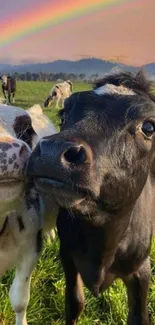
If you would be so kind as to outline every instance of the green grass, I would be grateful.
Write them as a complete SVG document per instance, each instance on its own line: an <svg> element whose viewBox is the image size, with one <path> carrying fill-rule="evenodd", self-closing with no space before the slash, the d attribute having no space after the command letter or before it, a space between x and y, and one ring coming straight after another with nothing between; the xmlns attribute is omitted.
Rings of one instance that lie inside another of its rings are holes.
<svg viewBox="0 0 155 325"><path fill-rule="evenodd" d="M42 105L44 100L49 93L50 90L54 83L44 82L18 82L17 85L17 89L18 89L16 97L16 105L17 105L23 108L28 108L37 103L41 105ZM52 121L54 123L57 128L58 126L57 110L55 109L55 105L53 105L48 108L47 107L44 111L47 115ZM74 85L74 91L80 91L81 89L86 90L90 88L90 86L91 85L78 83Z"/></svg>
<svg viewBox="0 0 155 325"><path fill-rule="evenodd" d="M60 262L58 256L58 251L59 243L56 239L52 245L48 242L44 242L44 247L42 255L36 268L33 272L31 290L31 297L28 309L28 319L29 325L60 325L64 324L64 278ZM127 309L127 300L125 288L120 280L114 283L103 295L96 299L85 289L86 299L85 309L79 320L79 325L126 325ZM28 108L34 104L37 103L41 104L51 88L51 83L35 82L19 82L17 85L16 105L24 108ZM8 291L13 279L14 270L4 275L0 284L0 325L7 325L14 324L14 314L11 308L8 296ZM149 312L151 316L151 325L155 324L155 243L153 243L151 256L152 258L152 272L153 274L150 287L148 299ZM58 123L57 112L54 107L44 110L44 111L57 127L58 129ZM84 84L76 84L74 87L74 91L83 90L87 89L91 86Z"/></svg>

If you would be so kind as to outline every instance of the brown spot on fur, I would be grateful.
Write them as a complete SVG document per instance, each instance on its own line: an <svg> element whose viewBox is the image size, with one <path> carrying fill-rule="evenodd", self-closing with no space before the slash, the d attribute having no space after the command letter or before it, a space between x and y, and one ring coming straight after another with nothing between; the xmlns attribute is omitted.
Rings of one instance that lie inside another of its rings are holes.
<svg viewBox="0 0 155 325"><path fill-rule="evenodd" d="M36 249L37 253L40 253L41 252L43 239L42 233L42 229L40 229L37 234L36 241Z"/></svg>
<svg viewBox="0 0 155 325"><path fill-rule="evenodd" d="M15 162L14 166L13 167L14 169L18 169L19 167L19 165Z"/></svg>
<svg viewBox="0 0 155 325"><path fill-rule="evenodd" d="M16 154L14 153L12 156L13 161L17 158Z"/></svg>
<svg viewBox="0 0 155 325"><path fill-rule="evenodd" d="M15 147L19 147L21 146L17 143L13 143L11 144Z"/></svg>
<svg viewBox="0 0 155 325"><path fill-rule="evenodd" d="M32 148L32 141L35 134L36 136L36 134L32 126L32 122L30 116L26 115L24 115L16 117L13 127L16 134L17 138L23 140L25 142Z"/></svg>
<svg viewBox="0 0 155 325"><path fill-rule="evenodd" d="M7 171L7 167L8 166L5 165L1 166L2 173L3 172Z"/></svg>
<svg viewBox="0 0 155 325"><path fill-rule="evenodd" d="M31 188L32 185L29 184L29 188L27 189L25 193L25 198L28 211L29 210L33 207L35 208L35 209L39 214L40 208L40 202L39 195L36 191Z"/></svg>
<svg viewBox="0 0 155 325"><path fill-rule="evenodd" d="M25 229L25 225L24 224L21 216L17 217L18 224L19 226L19 230L20 232Z"/></svg>
<svg viewBox="0 0 155 325"><path fill-rule="evenodd" d="M7 226L8 222L8 216L6 216L5 220L2 227L0 231L0 236L3 234Z"/></svg>
<svg viewBox="0 0 155 325"><path fill-rule="evenodd" d="M11 164L13 163L13 160L10 158L9 157L8 163Z"/></svg>
<svg viewBox="0 0 155 325"><path fill-rule="evenodd" d="M0 159L3 159L7 157L7 154L5 152L1 152L0 155Z"/></svg>
<svg viewBox="0 0 155 325"><path fill-rule="evenodd" d="M2 159L1 161L2 162L0 163L5 165L7 162L7 160L6 159Z"/></svg>
<svg viewBox="0 0 155 325"><path fill-rule="evenodd" d="M7 150L12 148L12 145L9 144L4 142L1 142L0 145L0 149L3 151L7 151Z"/></svg>

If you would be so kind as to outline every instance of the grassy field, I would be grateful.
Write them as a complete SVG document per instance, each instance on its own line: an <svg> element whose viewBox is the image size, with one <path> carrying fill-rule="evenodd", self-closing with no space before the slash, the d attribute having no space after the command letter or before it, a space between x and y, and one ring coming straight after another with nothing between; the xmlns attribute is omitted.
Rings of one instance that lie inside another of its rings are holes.
<svg viewBox="0 0 155 325"><path fill-rule="evenodd" d="M28 309L28 321L29 325L60 325L64 324L64 279L62 270L58 255L58 248L59 244L57 238L53 243L45 242L43 252L39 262L32 276L31 297ZM85 289L86 299L85 310L79 320L79 325L126 325L127 307L127 299L125 289L121 281L116 281L113 286L97 299L93 298L89 292ZM33 82L19 82L17 85L16 105L24 108L28 108L36 103L42 104L51 87L51 83ZM13 278L14 270L4 275L0 284L0 325L7 325L14 324L14 314L12 311L8 297L8 291ZM150 287L148 301L149 311L151 318L151 325L155 325L155 243L152 244L152 271L153 275ZM53 107L48 109L44 110L48 117L53 121L57 128L59 123L57 116L57 112ZM83 90L87 89L91 86L84 84L76 84L74 87L74 91Z"/></svg>

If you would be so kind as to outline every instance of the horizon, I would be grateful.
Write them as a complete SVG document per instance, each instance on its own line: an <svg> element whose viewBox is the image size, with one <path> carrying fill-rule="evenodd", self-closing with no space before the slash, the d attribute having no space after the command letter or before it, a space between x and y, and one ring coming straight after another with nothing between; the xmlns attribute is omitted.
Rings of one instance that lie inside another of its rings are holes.
<svg viewBox="0 0 155 325"><path fill-rule="evenodd" d="M137 67L155 62L155 42L153 42L153 32L155 28L154 11L155 13L155 4L154 0L135 0L86 0L84 9L81 0L73 4L72 0L43 0L12 0L12 5L10 8L10 0L5 0L0 15L0 32L1 36L0 45L0 64L6 64L17 65L52 62L58 60L78 61L78 60L92 57L106 61L113 62L115 61L123 64ZM98 7L93 11L90 6L94 6L97 1ZM54 12L58 20L55 21L52 13ZM69 7L73 5L72 11ZM26 28L30 23L28 31ZM51 7L51 13L48 12ZM81 13L83 8L84 14ZM11 22L9 26L7 22ZM73 7L77 4L77 7Z"/></svg>

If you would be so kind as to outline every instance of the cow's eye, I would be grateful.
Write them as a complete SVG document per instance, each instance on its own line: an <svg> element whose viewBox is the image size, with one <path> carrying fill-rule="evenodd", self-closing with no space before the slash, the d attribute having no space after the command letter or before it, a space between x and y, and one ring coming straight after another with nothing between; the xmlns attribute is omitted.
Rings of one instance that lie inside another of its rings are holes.
<svg viewBox="0 0 155 325"><path fill-rule="evenodd" d="M149 121L145 121L142 125L142 131L146 136L150 138L154 134L155 130L155 124L154 126L153 122Z"/></svg>

